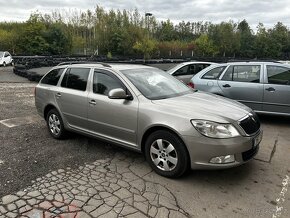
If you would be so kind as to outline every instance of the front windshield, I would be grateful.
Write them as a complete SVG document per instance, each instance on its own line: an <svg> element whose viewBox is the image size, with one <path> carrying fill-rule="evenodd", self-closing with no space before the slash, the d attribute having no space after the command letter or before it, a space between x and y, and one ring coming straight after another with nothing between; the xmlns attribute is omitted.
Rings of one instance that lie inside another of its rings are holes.
<svg viewBox="0 0 290 218"><path fill-rule="evenodd" d="M192 89L189 88L184 84L167 73L158 69L150 68L140 68L142 69L137 69L123 70L121 71L136 87L145 97L151 100L155 100L167 98L174 97L186 94L192 92Z"/></svg>

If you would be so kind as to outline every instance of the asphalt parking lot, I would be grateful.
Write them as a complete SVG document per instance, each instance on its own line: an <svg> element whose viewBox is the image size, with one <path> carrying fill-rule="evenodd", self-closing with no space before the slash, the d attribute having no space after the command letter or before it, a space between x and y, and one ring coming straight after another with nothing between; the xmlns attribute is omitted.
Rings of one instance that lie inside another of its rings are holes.
<svg viewBox="0 0 290 218"><path fill-rule="evenodd" d="M68 139L60 141L51 138L46 128L46 124L36 113L33 93L35 84L13 74L11 67L0 68L0 200L0 217L17 217L21 215L25 217L226 217L290 217L290 193L289 189L290 177L290 117L260 116L264 133L259 152L255 159L244 165L233 169L214 171L191 171L181 178L173 180L161 177L154 173L141 155L105 142L77 135L72 135Z"/></svg>

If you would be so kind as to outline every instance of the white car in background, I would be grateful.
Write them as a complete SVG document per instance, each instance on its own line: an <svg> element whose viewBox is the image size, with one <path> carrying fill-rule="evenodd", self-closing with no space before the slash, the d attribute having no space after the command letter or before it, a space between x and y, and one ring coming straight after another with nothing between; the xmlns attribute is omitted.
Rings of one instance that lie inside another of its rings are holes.
<svg viewBox="0 0 290 218"><path fill-rule="evenodd" d="M215 63L209 62L192 61L188 62L184 62L179 64L168 70L166 71L184 83L187 84L189 83L191 78L196 74L205 68Z"/></svg>
<svg viewBox="0 0 290 218"><path fill-rule="evenodd" d="M6 51L0 51L0 66L4 66L4 67L8 65L13 65L14 63L14 61L10 53Z"/></svg>

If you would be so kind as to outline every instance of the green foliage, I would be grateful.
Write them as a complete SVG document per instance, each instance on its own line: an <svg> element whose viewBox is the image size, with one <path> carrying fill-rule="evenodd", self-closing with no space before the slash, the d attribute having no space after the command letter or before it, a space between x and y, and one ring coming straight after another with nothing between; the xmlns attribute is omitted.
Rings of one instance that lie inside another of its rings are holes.
<svg viewBox="0 0 290 218"><path fill-rule="evenodd" d="M133 47L134 49L142 53L144 57L144 60L149 59L151 54L152 54L156 47L156 43L155 41L148 38L149 37L145 37L141 40L136 42Z"/></svg>
<svg viewBox="0 0 290 218"><path fill-rule="evenodd" d="M218 48L214 45L213 40L209 39L208 35L204 34L203 34L199 36L200 37L196 39L195 42L197 48L197 52L199 55L200 56L215 56L218 52Z"/></svg>
<svg viewBox="0 0 290 218"><path fill-rule="evenodd" d="M111 58L113 57L111 52L108 52L107 54L107 58L109 59L113 59Z"/></svg>
<svg viewBox="0 0 290 218"><path fill-rule="evenodd" d="M253 31L245 19L236 24L232 21L213 24L209 22L197 21L199 22L187 22L183 21L177 24L169 20L158 22L154 16L146 17L140 14L137 9L133 11L123 10L106 10L98 5L94 11L89 10L85 11L72 10L66 11L54 11L50 14L42 14L38 12L34 12L26 22L18 23L13 23L0 22L0 50L7 50L17 54L44 55L55 55L80 54L93 55L97 50L99 55L107 56L109 53L114 56L123 56L127 57L136 56L136 54L143 54L145 60L151 56L184 58L193 56L198 57L233 57L237 56L243 58L290 58L290 32L287 26L279 22L272 28L267 28L262 24L258 25L257 30Z"/></svg>
<svg viewBox="0 0 290 218"><path fill-rule="evenodd" d="M60 25L56 23L57 24L53 24L49 25L48 29L44 32L44 40L45 38L47 45L48 43L47 51L49 54L56 55L65 54L69 53L72 47L71 44L71 39L68 34L65 33L65 32Z"/></svg>
<svg viewBox="0 0 290 218"><path fill-rule="evenodd" d="M246 20L242 20L238 25L237 29L240 36L240 52L239 50L240 56L248 58L252 58L254 54L253 55L254 49L254 42L255 36L254 38L253 32L250 27Z"/></svg>

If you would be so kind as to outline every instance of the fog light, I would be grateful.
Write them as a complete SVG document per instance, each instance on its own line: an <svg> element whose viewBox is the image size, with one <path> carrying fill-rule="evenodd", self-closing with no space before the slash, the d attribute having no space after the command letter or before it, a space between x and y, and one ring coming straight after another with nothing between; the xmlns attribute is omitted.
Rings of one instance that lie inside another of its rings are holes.
<svg viewBox="0 0 290 218"><path fill-rule="evenodd" d="M221 156L215 157L210 160L210 163L216 164L220 164L231 163L235 161L235 159L234 155L227 155L225 156Z"/></svg>

